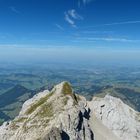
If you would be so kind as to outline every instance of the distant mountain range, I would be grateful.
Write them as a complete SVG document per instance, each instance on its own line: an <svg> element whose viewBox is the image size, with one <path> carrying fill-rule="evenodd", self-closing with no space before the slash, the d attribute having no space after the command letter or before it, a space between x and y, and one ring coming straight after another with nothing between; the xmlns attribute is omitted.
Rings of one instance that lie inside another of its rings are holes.
<svg viewBox="0 0 140 140"><path fill-rule="evenodd" d="M11 119L18 115L19 112L21 108L23 103L34 95L35 93L34 91L27 89L24 87L20 85L16 85L16 86L7 91L1 95L0 96L0 115L1 113L0 118L2 120L6 120Z"/></svg>

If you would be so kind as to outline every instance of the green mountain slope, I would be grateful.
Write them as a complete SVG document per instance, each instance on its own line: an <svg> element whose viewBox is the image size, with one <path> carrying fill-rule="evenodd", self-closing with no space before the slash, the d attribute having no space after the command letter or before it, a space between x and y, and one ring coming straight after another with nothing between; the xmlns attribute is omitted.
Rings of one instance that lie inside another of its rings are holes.
<svg viewBox="0 0 140 140"><path fill-rule="evenodd" d="M7 120L14 118L17 114L18 115L19 112L21 108L23 103L28 99L32 97L35 93L33 91L29 90L24 87L20 85L16 85L16 86L6 92L1 95L0 96L0 118L1 122L3 119L4 121Z"/></svg>

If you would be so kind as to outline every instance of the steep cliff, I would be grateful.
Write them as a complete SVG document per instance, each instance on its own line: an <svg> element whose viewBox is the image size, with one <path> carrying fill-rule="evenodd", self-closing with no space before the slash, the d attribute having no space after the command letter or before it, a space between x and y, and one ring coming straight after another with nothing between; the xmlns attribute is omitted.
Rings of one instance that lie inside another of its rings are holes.
<svg viewBox="0 0 140 140"><path fill-rule="evenodd" d="M91 120L95 115L98 120L99 121L110 130L117 136L122 140L140 140L140 113L138 112L137 112L127 105L125 104L118 98L113 97L109 95L107 95L103 98L100 98L94 97L92 101L90 103L89 101L89 106L92 111Z"/></svg>

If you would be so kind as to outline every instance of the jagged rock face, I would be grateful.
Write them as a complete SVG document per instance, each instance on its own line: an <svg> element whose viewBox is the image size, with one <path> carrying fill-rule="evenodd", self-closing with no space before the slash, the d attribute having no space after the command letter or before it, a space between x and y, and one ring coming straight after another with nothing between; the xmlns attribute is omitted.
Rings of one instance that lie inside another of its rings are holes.
<svg viewBox="0 0 140 140"><path fill-rule="evenodd" d="M124 104L121 100L107 95L105 98L93 98L93 100L89 102L83 97L72 93L73 91L69 83L63 82L53 88L52 91L47 91L47 90L36 95L31 99L25 102L19 115L13 121L9 122L5 122L0 128L0 140L140 140L140 118L139 113L135 111L128 106Z"/></svg>
<svg viewBox="0 0 140 140"><path fill-rule="evenodd" d="M65 135L66 140L67 139L70 137L68 135L57 128L55 127L56 128L52 128L50 132L45 136L43 140L59 140L63 139L63 135Z"/></svg>
<svg viewBox="0 0 140 140"><path fill-rule="evenodd" d="M127 105L123 103L120 99L107 95L103 98L100 98L94 97L92 101L89 104L90 107L92 111L101 122L107 127L117 136L122 140L140 140L140 114L131 108Z"/></svg>
<svg viewBox="0 0 140 140"><path fill-rule="evenodd" d="M84 107L86 106L86 102L85 98L79 96L74 94L69 83L65 82L64 82L60 84L56 86L55 86L51 92L47 91L40 93L24 103L23 107L18 117L16 117L13 121L6 123L2 124L4 125L0 127L0 140L55 140L53 139L60 140L68 140L66 139L75 140L93 140L93 133L88 122L89 116L89 112L88 108Z"/></svg>

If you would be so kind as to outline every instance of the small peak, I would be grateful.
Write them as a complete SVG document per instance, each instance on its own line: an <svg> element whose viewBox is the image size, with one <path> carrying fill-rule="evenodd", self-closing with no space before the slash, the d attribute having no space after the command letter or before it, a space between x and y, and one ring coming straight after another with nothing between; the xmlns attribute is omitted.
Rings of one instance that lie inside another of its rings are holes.
<svg viewBox="0 0 140 140"><path fill-rule="evenodd" d="M75 105L79 102L76 100L78 100L76 95L74 93L70 83L65 81L63 82L62 82L54 87L52 91L50 92L53 93L55 95L59 96L64 97L68 96L71 97L72 101L73 99L73 104Z"/></svg>
<svg viewBox="0 0 140 140"><path fill-rule="evenodd" d="M53 92L60 94L71 95L73 92L72 88L69 82L63 81L65 82L62 82L54 87L52 91Z"/></svg>
<svg viewBox="0 0 140 140"><path fill-rule="evenodd" d="M73 92L72 88L69 82L62 82L62 93L67 95L68 94L72 94Z"/></svg>

